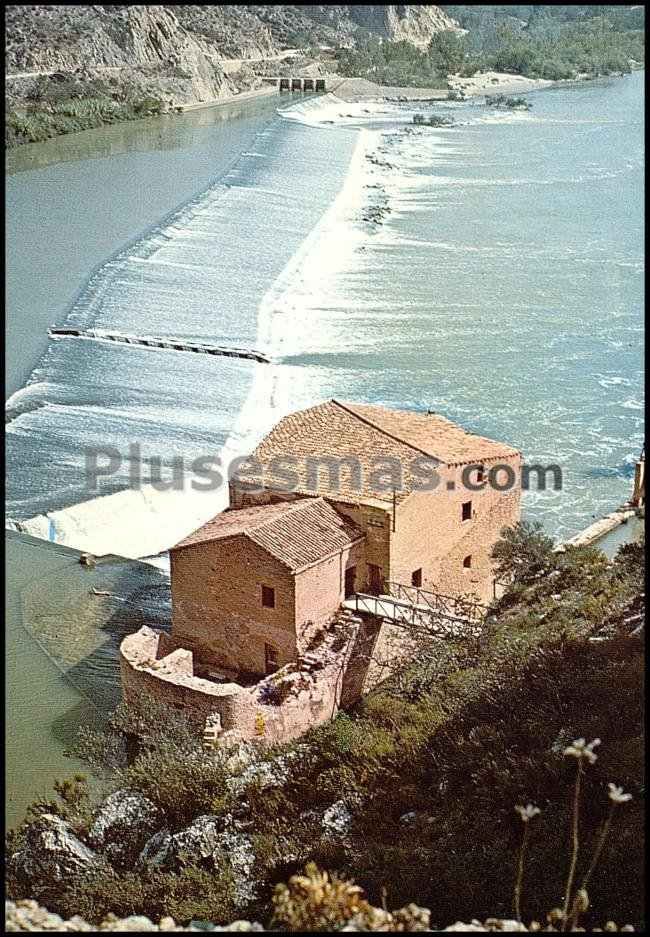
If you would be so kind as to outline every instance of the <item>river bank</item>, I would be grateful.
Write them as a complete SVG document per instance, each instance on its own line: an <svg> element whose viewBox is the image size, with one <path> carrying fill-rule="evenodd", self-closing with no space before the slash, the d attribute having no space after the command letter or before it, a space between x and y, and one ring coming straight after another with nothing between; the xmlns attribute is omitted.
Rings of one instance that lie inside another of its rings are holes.
<svg viewBox="0 0 650 937"><path fill-rule="evenodd" d="M234 93L227 97L204 102L200 102L189 104L179 105L175 108L177 113L185 113L202 109L212 109L253 100L277 94L279 90L273 85L269 84L265 84L260 87L255 89Z"/></svg>
<svg viewBox="0 0 650 937"><path fill-rule="evenodd" d="M554 80L527 77L503 72L486 71L477 73L470 77L462 77L458 75L449 75L448 80L450 89L461 93L468 97L521 93L569 86L624 77L622 73L595 77L586 73L580 74L573 78ZM643 66L638 66L633 70L643 70Z"/></svg>
<svg viewBox="0 0 650 937"><path fill-rule="evenodd" d="M80 552L18 533L6 532L6 640L7 718L5 823L13 828L23 821L26 808L39 796L50 797L54 781L87 769L80 761L68 755L80 726L99 728L120 700L119 644L123 636L137 630L142 625L166 629L170 621L169 577L151 566L117 557L92 569L79 565ZM593 543L611 560L622 544L640 540L645 526L639 517L631 517L628 522L609 532Z"/></svg>

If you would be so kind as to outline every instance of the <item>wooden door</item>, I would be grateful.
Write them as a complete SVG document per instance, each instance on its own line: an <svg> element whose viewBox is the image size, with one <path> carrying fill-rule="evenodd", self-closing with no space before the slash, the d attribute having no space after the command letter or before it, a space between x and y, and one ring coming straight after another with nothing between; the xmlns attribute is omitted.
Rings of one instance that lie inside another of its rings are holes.
<svg viewBox="0 0 650 937"><path fill-rule="evenodd" d="M345 582L344 595L346 599L350 597L355 593L356 577L356 566L351 566L345 569Z"/></svg>
<svg viewBox="0 0 650 937"><path fill-rule="evenodd" d="M383 575L381 567L373 564L368 564L368 585L369 593L373 595L378 595L381 593L383 586Z"/></svg>

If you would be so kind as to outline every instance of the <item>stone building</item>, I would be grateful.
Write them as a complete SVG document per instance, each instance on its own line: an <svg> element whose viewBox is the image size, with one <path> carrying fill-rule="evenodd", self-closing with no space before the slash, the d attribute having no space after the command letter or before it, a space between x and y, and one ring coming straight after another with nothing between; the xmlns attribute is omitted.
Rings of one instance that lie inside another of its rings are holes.
<svg viewBox="0 0 650 937"><path fill-rule="evenodd" d="M490 552L503 530L519 521L521 455L515 448L470 433L436 414L399 411L332 400L283 418L258 446L230 482L230 507L171 549L172 628L170 636L144 629L123 641L121 662L126 702L145 690L175 704L218 719L219 730L233 730L245 738L260 734L273 741L292 737L357 699L388 674L411 640L405 621L436 625L431 596L468 597L487 604L496 590ZM294 688L280 706L267 702L282 680Z"/></svg>
<svg viewBox="0 0 650 937"><path fill-rule="evenodd" d="M230 486L230 505L234 507L321 495L365 533L365 546L356 568L348 574L348 591L380 592L387 581L450 594L475 594L480 601L489 602L494 596L494 579L490 553L503 528L515 525L520 517L521 454L513 447L468 432L437 414L402 411L333 400L284 417L253 452L249 466ZM430 491L422 487L431 483L432 471L439 481Z"/></svg>
<svg viewBox="0 0 650 937"><path fill-rule="evenodd" d="M222 674L270 674L303 654L317 630L330 620L343 601L347 570L361 562L364 534L350 519L339 513L321 497L225 511L171 549L173 638L192 650L205 665L219 667Z"/></svg>

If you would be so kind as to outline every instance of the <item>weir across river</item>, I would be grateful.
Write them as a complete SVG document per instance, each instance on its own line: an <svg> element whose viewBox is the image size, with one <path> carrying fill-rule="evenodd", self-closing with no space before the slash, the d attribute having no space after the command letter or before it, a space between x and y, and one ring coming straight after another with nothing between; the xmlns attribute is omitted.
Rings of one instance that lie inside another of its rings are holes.
<svg viewBox="0 0 650 937"><path fill-rule="evenodd" d="M324 78L320 78L273 76L264 76L262 80L266 83L272 83L276 85L279 92L309 92L324 93L326 90L326 83Z"/></svg>
<svg viewBox="0 0 650 937"><path fill-rule="evenodd" d="M88 339L151 348L237 358L252 360L261 363L270 363L270 359L265 355L255 350L243 349L192 342L174 338L146 337L104 332L97 330L84 330L72 328L49 328L48 333L52 339L73 338Z"/></svg>

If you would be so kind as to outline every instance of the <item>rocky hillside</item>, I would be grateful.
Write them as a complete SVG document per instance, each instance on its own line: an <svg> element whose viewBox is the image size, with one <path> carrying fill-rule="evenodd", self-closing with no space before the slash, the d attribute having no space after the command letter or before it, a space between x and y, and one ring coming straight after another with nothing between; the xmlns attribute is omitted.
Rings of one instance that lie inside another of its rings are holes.
<svg viewBox="0 0 650 937"><path fill-rule="evenodd" d="M98 790L81 775L55 783L56 799L41 799L6 841L6 890L17 924L42 913L33 902L66 919L76 915L97 925L108 915L172 919L185 927L192 921L258 921L281 930L326 930L346 904L334 888L335 907L322 907L326 890L318 874L289 901L281 885L312 863L357 882L377 909L386 895L402 925L365 930L439 929L453 921L511 917L513 906L513 878L526 823L533 818L521 903L523 920L542 922L566 892L576 777L580 777L580 843L576 888L590 867L586 927L611 920L640 927L644 916L642 869L645 804L643 708L645 573L645 545L626 544L611 563L594 547L569 547L562 553L537 529L523 524L499 542L495 555L501 576L514 576L510 589L492 607L479 638L449 642L421 635L416 662L344 714L285 745L267 749L260 742L229 739L207 750L189 715L143 697L140 705L116 711L103 733L82 732L76 751L103 780ZM587 738L604 740L579 773ZM347 931L360 910L357 891L354 905L346 906ZM403 917L412 901L420 907L408 927ZM127 749L126 736L139 738L138 754ZM519 812L531 803L542 811L538 816ZM603 857L591 868L596 847Z"/></svg>
<svg viewBox="0 0 650 937"><path fill-rule="evenodd" d="M6 16L7 143L27 142L104 123L159 113L176 107L218 101L261 86L263 74L281 69L285 50L302 50L303 54L293 61L292 68L313 67L328 47L353 46L358 39L374 34L424 47L436 32L457 26L438 6L306 5L9 5Z"/></svg>
<svg viewBox="0 0 650 937"><path fill-rule="evenodd" d="M457 28L457 23L435 5L165 5L28 5L7 7L6 70L8 74L39 70L68 70L83 66L156 66L179 60L191 67L199 51L210 58L254 58L274 55L286 48L306 46L317 42L337 44L353 40L356 35L373 33L392 40L403 40L425 46L436 32Z"/></svg>
<svg viewBox="0 0 650 937"><path fill-rule="evenodd" d="M241 57L269 55L279 51L269 29L243 7L178 5L32 5L28 6L8 6L7 14L6 72L10 75L23 72L55 70L70 71L80 67L116 67L123 66L160 68L174 64L183 64L191 70L199 65L202 57L215 62L220 57Z"/></svg>

